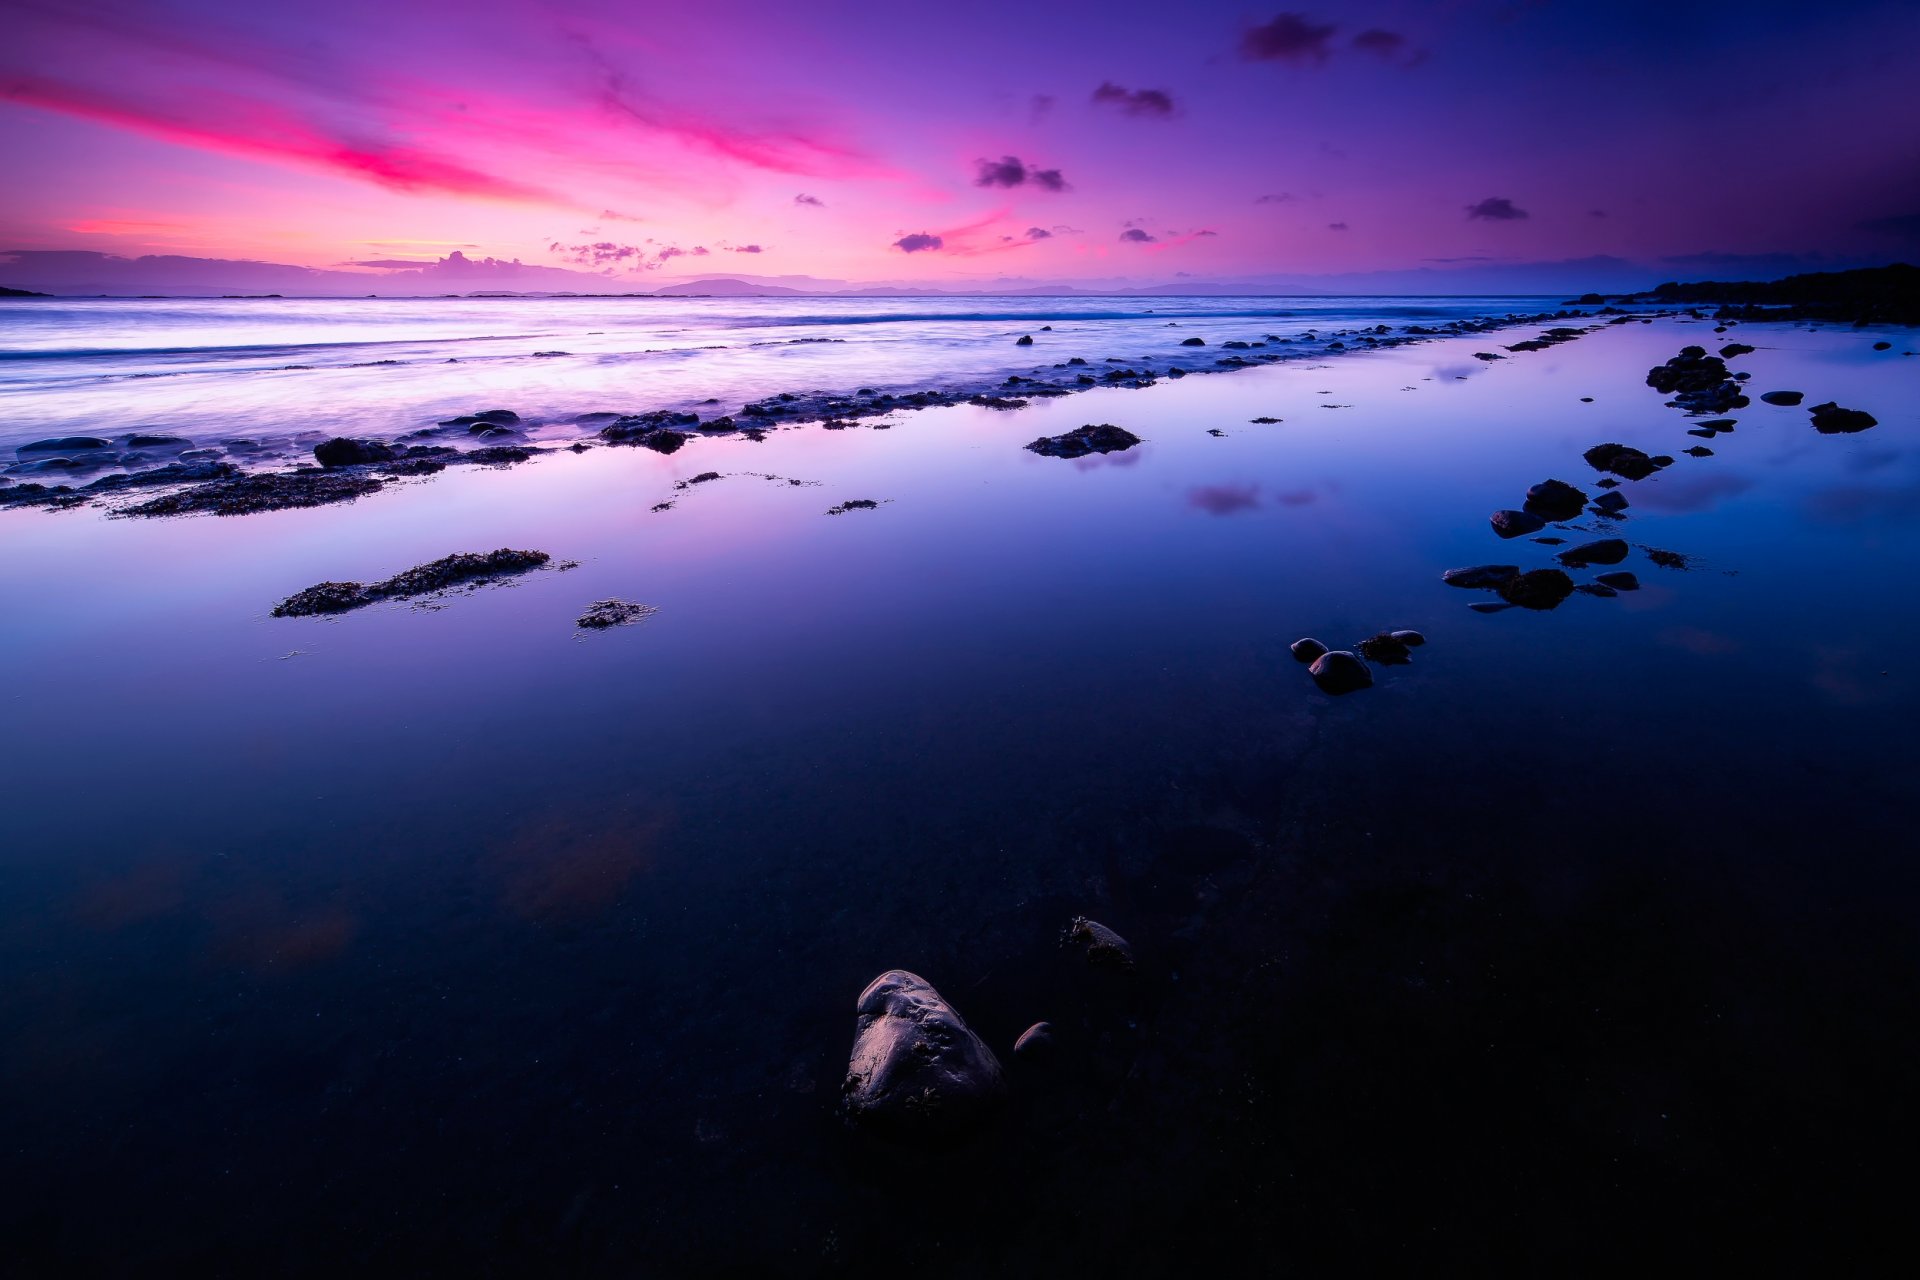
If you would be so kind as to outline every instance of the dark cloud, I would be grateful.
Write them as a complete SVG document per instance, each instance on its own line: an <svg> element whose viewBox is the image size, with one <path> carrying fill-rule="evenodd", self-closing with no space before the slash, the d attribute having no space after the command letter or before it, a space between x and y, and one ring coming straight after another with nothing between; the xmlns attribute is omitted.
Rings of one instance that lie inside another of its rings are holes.
<svg viewBox="0 0 1920 1280"><path fill-rule="evenodd" d="M1289 192L1263 194L1255 199L1254 204L1273 204L1293 202L1298 198Z"/></svg>
<svg viewBox="0 0 1920 1280"><path fill-rule="evenodd" d="M1059 169L1031 169L1017 157L1008 155L997 161L982 159L977 161L976 186L987 187L1014 188L1029 184L1054 192L1066 191L1068 187Z"/></svg>
<svg viewBox="0 0 1920 1280"><path fill-rule="evenodd" d="M1343 221L1327 223L1327 229L1332 231L1343 232L1349 230L1349 224Z"/></svg>
<svg viewBox="0 0 1920 1280"><path fill-rule="evenodd" d="M925 233L905 234L891 246L909 254L922 251L933 251L943 249L944 242L941 236Z"/></svg>
<svg viewBox="0 0 1920 1280"><path fill-rule="evenodd" d="M1330 53L1329 42L1336 28L1333 24L1317 24L1296 13L1281 13L1266 24L1250 28L1243 34L1240 46L1242 57L1251 60L1324 63Z"/></svg>
<svg viewBox="0 0 1920 1280"><path fill-rule="evenodd" d="M1130 90L1111 82L1104 82L1090 95L1093 104L1113 106L1131 116L1158 118L1166 118L1174 114L1175 105L1170 95L1164 91L1155 89Z"/></svg>
<svg viewBox="0 0 1920 1280"><path fill-rule="evenodd" d="M1398 33L1377 28L1360 32L1351 40L1354 48L1390 60L1399 56L1406 46L1406 38Z"/></svg>
<svg viewBox="0 0 1920 1280"><path fill-rule="evenodd" d="M663 261L682 256L687 256L687 251L675 246L667 246L657 251L656 258Z"/></svg>
<svg viewBox="0 0 1920 1280"><path fill-rule="evenodd" d="M1490 196L1474 204L1465 207L1468 219L1503 221L1523 220L1530 216L1526 211L1515 206L1509 198Z"/></svg>
<svg viewBox="0 0 1920 1280"><path fill-rule="evenodd" d="M549 251L565 260L578 265L599 267L624 262L636 262L644 258L644 251L637 246L604 241L571 245L563 244L557 241L550 243Z"/></svg>
<svg viewBox="0 0 1920 1280"><path fill-rule="evenodd" d="M739 246L730 246L732 252L751 254L760 254L765 251L762 246L756 243Z"/></svg>
<svg viewBox="0 0 1920 1280"><path fill-rule="evenodd" d="M1039 240L1053 237L1053 232L1041 227L1034 226L1027 229L1025 236L1030 240Z"/></svg>
<svg viewBox="0 0 1920 1280"><path fill-rule="evenodd" d="M1130 228L1119 234L1119 239L1124 242L1143 243L1153 243L1158 239L1147 231L1137 228Z"/></svg>
<svg viewBox="0 0 1920 1280"><path fill-rule="evenodd" d="M1920 243L1920 212L1866 220L1857 224L1857 229L1877 234L1883 234L1909 241Z"/></svg>
<svg viewBox="0 0 1920 1280"><path fill-rule="evenodd" d="M824 202L813 195L802 193L794 196L793 203L797 205L815 207L825 207Z"/></svg>
<svg viewBox="0 0 1920 1280"><path fill-rule="evenodd" d="M1029 111L1030 121L1036 124L1045 119L1051 112L1056 104L1056 100L1053 95L1045 94L1033 94L1029 103Z"/></svg>

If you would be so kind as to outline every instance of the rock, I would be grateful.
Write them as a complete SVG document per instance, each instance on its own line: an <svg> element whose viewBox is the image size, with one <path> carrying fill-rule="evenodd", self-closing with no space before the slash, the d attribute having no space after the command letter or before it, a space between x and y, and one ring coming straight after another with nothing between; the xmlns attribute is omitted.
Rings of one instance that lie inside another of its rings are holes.
<svg viewBox="0 0 1920 1280"><path fill-rule="evenodd" d="M409 569L388 579L368 585L348 582L324 582L295 594L274 607L272 616L287 617L344 612L388 599L401 599L435 593L458 585L491 581L545 565L551 558L546 552L501 549L488 553L460 553Z"/></svg>
<svg viewBox="0 0 1920 1280"><path fill-rule="evenodd" d="M189 514L243 515L272 510L311 507L347 501L378 491L385 482L363 473L343 475L309 471L291 473L231 474L122 510L125 515L155 517ZM232 470L231 464L191 464L196 467L210 466Z"/></svg>
<svg viewBox="0 0 1920 1280"><path fill-rule="evenodd" d="M1505 611L1516 606L1505 602L1484 601L1471 603L1468 607L1475 612L1490 614Z"/></svg>
<svg viewBox="0 0 1920 1280"><path fill-rule="evenodd" d="M1702 421L1697 424L1698 428L1710 433L1731 432L1737 423L1737 419L1727 418L1721 418Z"/></svg>
<svg viewBox="0 0 1920 1280"><path fill-rule="evenodd" d="M1317 658L1309 667L1309 674L1322 692L1337 696L1370 687L1373 682L1371 671L1359 657L1349 651L1330 651Z"/></svg>
<svg viewBox="0 0 1920 1280"><path fill-rule="evenodd" d="M1303 638L1290 645L1290 651L1297 661L1304 663L1310 663L1328 651L1326 646L1316 639Z"/></svg>
<svg viewBox="0 0 1920 1280"><path fill-rule="evenodd" d="M1803 393L1798 391L1773 391L1761 394L1760 399L1764 402L1772 405L1789 407L1799 405L1803 399Z"/></svg>
<svg viewBox="0 0 1920 1280"><path fill-rule="evenodd" d="M468 427L469 434L485 438L498 437L519 434L517 427L486 422L474 423Z"/></svg>
<svg viewBox="0 0 1920 1280"><path fill-rule="evenodd" d="M101 438L86 436L70 436L38 440L16 448L16 456L21 457L33 453L58 453L65 454L110 448L110 442Z"/></svg>
<svg viewBox="0 0 1920 1280"><path fill-rule="evenodd" d="M1092 453L1106 453L1125 450L1141 443L1141 439L1125 429L1109 424L1089 424L1058 436L1038 439L1028 444L1025 448L1043 456L1066 458L1077 458Z"/></svg>
<svg viewBox="0 0 1920 1280"><path fill-rule="evenodd" d="M1626 558L1629 548L1623 539L1609 538L1582 544L1559 554L1557 558L1564 564L1573 567L1584 567L1590 564L1617 564Z"/></svg>
<svg viewBox="0 0 1920 1280"><path fill-rule="evenodd" d="M864 499L845 500L829 509L825 514L834 515L842 514L856 510L876 510L879 504L876 500Z"/></svg>
<svg viewBox="0 0 1920 1280"><path fill-rule="evenodd" d="M1533 486L1528 490L1524 506L1525 510L1548 521L1565 520L1577 517L1588 501L1584 491L1556 479L1549 479Z"/></svg>
<svg viewBox="0 0 1920 1280"><path fill-rule="evenodd" d="M1113 930L1089 918L1077 916L1072 919L1062 936L1061 945L1081 947L1089 964L1095 967L1131 971L1135 965L1130 944Z"/></svg>
<svg viewBox="0 0 1920 1280"><path fill-rule="evenodd" d="M1537 531L1544 527L1546 522L1538 516L1526 511L1504 509L1494 513L1489 521L1495 533L1503 539L1509 539Z"/></svg>
<svg viewBox="0 0 1920 1280"><path fill-rule="evenodd" d="M1683 451L1688 455L1697 458L1701 458L1714 456L1714 451L1704 446L1693 446Z"/></svg>
<svg viewBox="0 0 1920 1280"><path fill-rule="evenodd" d="M992 1116L1007 1090L999 1061L954 1009L925 979L904 970L891 970L877 977L861 994L856 1005L856 1036L841 1092L846 1119L855 1126L899 1139L925 1139L958 1136Z"/></svg>
<svg viewBox="0 0 1920 1280"><path fill-rule="evenodd" d="M1812 407L1810 412L1814 428L1822 434L1849 434L1863 431L1877 425L1877 419L1864 411L1842 408L1833 401Z"/></svg>
<svg viewBox="0 0 1920 1280"><path fill-rule="evenodd" d="M1204 339L1197 337L1190 337L1183 340L1180 345L1191 347L1198 347L1206 345Z"/></svg>
<svg viewBox="0 0 1920 1280"><path fill-rule="evenodd" d="M144 448L163 449L174 448L183 450L192 446L192 441L186 438L174 435L137 433L129 437L127 443L129 448Z"/></svg>
<svg viewBox="0 0 1920 1280"><path fill-rule="evenodd" d="M1747 344L1735 342L1727 344L1721 348L1719 353L1722 358L1729 359L1753 352L1756 348Z"/></svg>
<svg viewBox="0 0 1920 1280"><path fill-rule="evenodd" d="M391 447L381 442L371 440L336 437L314 447L314 456L321 465L330 468L391 461L397 456Z"/></svg>
<svg viewBox="0 0 1920 1280"><path fill-rule="evenodd" d="M1355 649L1361 657L1368 661L1382 665L1406 665L1411 663L1410 646L1394 638L1391 633L1381 632L1356 644Z"/></svg>
<svg viewBox="0 0 1920 1280"><path fill-rule="evenodd" d="M1596 583L1579 584L1574 588L1579 593L1602 598L1613 598L1619 593L1611 587Z"/></svg>
<svg viewBox="0 0 1920 1280"><path fill-rule="evenodd" d="M615 599L592 602L576 620L576 626L587 629L604 629L636 622L658 611L656 607Z"/></svg>
<svg viewBox="0 0 1920 1280"><path fill-rule="evenodd" d="M1511 604L1530 609L1543 611L1555 608L1572 593L1573 583L1566 573L1557 569L1541 569L1518 575L1501 584L1497 589L1503 600Z"/></svg>
<svg viewBox="0 0 1920 1280"><path fill-rule="evenodd" d="M1596 575L1596 581L1609 587L1622 591L1638 590L1640 585L1636 575L1630 571L1617 570Z"/></svg>
<svg viewBox="0 0 1920 1280"><path fill-rule="evenodd" d="M1891 349L1891 343L1887 341L1878 341L1873 344L1872 349L1876 351L1883 351Z"/></svg>
<svg viewBox="0 0 1920 1280"><path fill-rule="evenodd" d="M1392 639L1408 647L1422 647L1426 642L1424 635L1418 631L1407 629L1399 629L1387 633Z"/></svg>
<svg viewBox="0 0 1920 1280"><path fill-rule="evenodd" d="M1441 574L1442 582L1452 586L1471 589L1493 589L1517 575L1520 571L1518 565L1483 565L1464 568L1449 569Z"/></svg>
<svg viewBox="0 0 1920 1280"><path fill-rule="evenodd" d="M1015 343L1016 346L1030 346L1035 343L1031 335L1022 335Z"/></svg>
<svg viewBox="0 0 1920 1280"><path fill-rule="evenodd" d="M1042 1021L1034 1024L1021 1034L1013 1046L1013 1056L1022 1063L1042 1061L1051 1056L1057 1048L1050 1023Z"/></svg>
<svg viewBox="0 0 1920 1280"><path fill-rule="evenodd" d="M1582 457L1596 470L1615 474L1630 480L1643 479L1658 469L1650 457L1638 449L1615 443L1606 443L1589 448Z"/></svg>
<svg viewBox="0 0 1920 1280"><path fill-rule="evenodd" d="M473 414L460 416L439 422L439 426L471 426L477 423L487 423L506 426L517 425L521 420L519 415L513 411L504 409L492 409Z"/></svg>
<svg viewBox="0 0 1920 1280"><path fill-rule="evenodd" d="M1703 348L1689 345L1677 356L1649 371L1646 380L1647 385L1665 394L1707 392L1728 380L1728 371L1722 359L1708 356Z"/></svg>
<svg viewBox="0 0 1920 1280"><path fill-rule="evenodd" d="M1628 499L1621 493L1611 490L1602 494L1594 500L1593 504L1595 508L1610 515L1615 515L1624 510L1630 505Z"/></svg>

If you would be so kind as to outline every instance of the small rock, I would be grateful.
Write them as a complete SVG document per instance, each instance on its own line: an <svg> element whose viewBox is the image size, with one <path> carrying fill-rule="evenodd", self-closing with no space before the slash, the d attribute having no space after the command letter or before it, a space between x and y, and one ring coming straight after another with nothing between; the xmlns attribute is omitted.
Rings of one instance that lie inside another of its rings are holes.
<svg viewBox="0 0 1920 1280"><path fill-rule="evenodd" d="M1089 964L1097 967L1131 971L1135 965L1130 944L1113 930L1089 918L1076 916L1070 923L1061 938L1062 946L1076 946L1082 949Z"/></svg>
<svg viewBox="0 0 1920 1280"><path fill-rule="evenodd" d="M1574 588L1578 592L1592 596L1604 598L1613 598L1619 593L1611 587L1596 583L1590 584L1579 584Z"/></svg>
<svg viewBox="0 0 1920 1280"><path fill-rule="evenodd" d="M1658 469L1653 459L1639 449L1615 443L1606 443L1589 448L1583 456L1586 462L1596 470L1615 474L1630 480L1644 479Z"/></svg>
<svg viewBox="0 0 1920 1280"><path fill-rule="evenodd" d="M1057 1047L1050 1023L1042 1021L1032 1025L1018 1037L1013 1047L1013 1056L1022 1063L1041 1061L1052 1055Z"/></svg>
<svg viewBox="0 0 1920 1280"><path fill-rule="evenodd" d="M1722 358L1729 359L1753 352L1756 348L1750 345L1736 342L1728 344L1722 347L1719 354Z"/></svg>
<svg viewBox="0 0 1920 1280"><path fill-rule="evenodd" d="M1797 406L1803 401L1803 393L1798 391L1773 391L1762 394L1759 398L1766 403L1779 406Z"/></svg>
<svg viewBox="0 0 1920 1280"><path fill-rule="evenodd" d="M1322 692L1337 696L1369 687L1374 683L1371 671L1359 657L1349 651L1329 651L1315 659L1309 667L1309 674Z"/></svg>
<svg viewBox="0 0 1920 1280"><path fill-rule="evenodd" d="M1504 540L1535 532L1544 527L1546 522L1538 516L1526 511L1503 509L1494 513L1489 520L1494 532Z"/></svg>
<svg viewBox="0 0 1920 1280"><path fill-rule="evenodd" d="M1058 436L1037 439L1024 447L1045 457L1076 458L1092 453L1105 453L1125 450L1141 443L1141 439L1125 429L1109 424L1089 424Z"/></svg>
<svg viewBox="0 0 1920 1280"><path fill-rule="evenodd" d="M1290 645L1290 651L1297 660L1303 663L1310 663L1328 651L1327 647L1316 639L1303 638Z"/></svg>
<svg viewBox="0 0 1920 1280"><path fill-rule="evenodd" d="M591 603L576 621L577 626L588 629L604 629L632 623L657 612L656 607L615 599L607 599Z"/></svg>
<svg viewBox="0 0 1920 1280"><path fill-rule="evenodd" d="M1030 346L1035 343L1031 335L1022 335L1015 343L1016 346Z"/></svg>
<svg viewBox="0 0 1920 1280"><path fill-rule="evenodd" d="M1877 419L1864 411L1842 408L1834 402L1827 402L1813 407L1810 412L1815 429L1822 434L1851 434L1877 426Z"/></svg>
<svg viewBox="0 0 1920 1280"><path fill-rule="evenodd" d="M1632 571L1617 570L1596 575L1596 581L1617 590L1624 591L1638 590L1640 585L1636 575Z"/></svg>
<svg viewBox="0 0 1920 1280"><path fill-rule="evenodd" d="M17 458L32 453L69 453L110 448L110 442L101 438L86 436L70 436L38 440L21 446L16 449Z"/></svg>
<svg viewBox="0 0 1920 1280"><path fill-rule="evenodd" d="M397 456L390 446L374 440L335 437L315 447L314 456L321 465L328 468L391 461Z"/></svg>
<svg viewBox="0 0 1920 1280"><path fill-rule="evenodd" d="M1872 349L1876 351L1883 351L1891 349L1891 343L1887 341L1878 341L1873 344Z"/></svg>
<svg viewBox="0 0 1920 1280"><path fill-rule="evenodd" d="M1690 456L1700 458L1714 456L1714 451L1708 447L1702 446L1693 446L1683 451Z"/></svg>
<svg viewBox="0 0 1920 1280"><path fill-rule="evenodd" d="M1182 341L1180 345L1192 347L1205 346L1205 340L1199 337L1190 337Z"/></svg>
<svg viewBox="0 0 1920 1280"><path fill-rule="evenodd" d="M1471 603L1467 606L1475 612L1488 614L1500 612L1513 608L1514 605L1504 602L1483 601Z"/></svg>
<svg viewBox="0 0 1920 1280"><path fill-rule="evenodd" d="M1356 644L1355 649L1361 657L1368 661L1382 665L1406 665L1411 663L1410 647L1393 637L1391 633L1381 632Z"/></svg>
<svg viewBox="0 0 1920 1280"><path fill-rule="evenodd" d="M1391 638L1405 646L1412 647L1423 646L1426 642L1424 635L1418 631L1407 629L1399 629L1387 633Z"/></svg>
<svg viewBox="0 0 1920 1280"><path fill-rule="evenodd" d="M1529 609L1543 611L1555 608L1572 593L1573 583L1566 573L1557 569L1541 569L1518 575L1497 587L1503 601Z"/></svg>
<svg viewBox="0 0 1920 1280"><path fill-rule="evenodd" d="M1625 559L1629 549L1623 539L1611 538L1582 544L1559 554L1557 558L1564 564L1573 567L1584 567L1590 564L1615 564Z"/></svg>
<svg viewBox="0 0 1920 1280"><path fill-rule="evenodd" d="M1548 479L1528 489L1524 509L1548 521L1572 519L1577 516L1587 503L1587 496L1582 490L1556 479Z"/></svg>
<svg viewBox="0 0 1920 1280"><path fill-rule="evenodd" d="M1594 507L1608 514L1618 514L1629 506L1629 500L1621 493L1611 490L1602 494L1594 500Z"/></svg>

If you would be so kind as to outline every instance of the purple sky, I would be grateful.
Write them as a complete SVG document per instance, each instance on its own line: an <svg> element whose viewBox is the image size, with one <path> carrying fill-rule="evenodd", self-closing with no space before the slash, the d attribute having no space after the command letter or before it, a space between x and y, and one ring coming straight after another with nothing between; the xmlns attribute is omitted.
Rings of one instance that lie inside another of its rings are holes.
<svg viewBox="0 0 1920 1280"><path fill-rule="evenodd" d="M383 274L459 254L604 273L621 288L734 272L979 286L1005 281L1160 282L1439 269L1460 273L1605 255L1644 265L1654 276L1766 274L1772 266L1893 260L1920 251L1920 121L1913 85L1920 5L1455 3L1328 5L1292 11L1200 4L611 3L600 0L341 1L306 7L210 0L10 1L0 49L0 248L254 259Z"/></svg>

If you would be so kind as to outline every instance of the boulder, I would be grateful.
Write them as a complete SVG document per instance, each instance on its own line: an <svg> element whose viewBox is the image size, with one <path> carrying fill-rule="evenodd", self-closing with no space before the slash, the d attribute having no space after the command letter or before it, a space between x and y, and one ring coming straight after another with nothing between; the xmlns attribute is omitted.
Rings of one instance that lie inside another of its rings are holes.
<svg viewBox="0 0 1920 1280"><path fill-rule="evenodd" d="M62 454L110 448L110 442L101 438L86 436L70 436L38 440L16 448L16 456L21 457L33 453L58 453Z"/></svg>
<svg viewBox="0 0 1920 1280"><path fill-rule="evenodd" d="M1031 335L1024 335L1015 341L1015 346L1030 346L1035 343Z"/></svg>
<svg viewBox="0 0 1920 1280"><path fill-rule="evenodd" d="M1615 474L1630 480L1643 479L1658 469L1651 458L1641 450L1616 443L1604 443L1588 449L1583 456L1586 462L1596 470Z"/></svg>
<svg viewBox="0 0 1920 1280"><path fill-rule="evenodd" d="M928 981L905 970L891 970L877 977L861 994L856 1005L856 1035L841 1095L846 1118L855 1126L899 1139L925 1139L958 1136L991 1116L1006 1095L1005 1077L995 1055Z"/></svg>
<svg viewBox="0 0 1920 1280"><path fill-rule="evenodd" d="M1204 339L1197 337L1190 337L1183 340L1181 346L1197 347L1206 345Z"/></svg>
<svg viewBox="0 0 1920 1280"><path fill-rule="evenodd" d="M1524 506L1525 510L1548 521L1573 519L1586 506L1587 496L1584 491L1557 479L1548 479L1528 489Z"/></svg>
<svg viewBox="0 0 1920 1280"><path fill-rule="evenodd" d="M1309 668L1309 674L1322 692L1337 696L1370 687L1374 680L1366 663L1353 653L1346 651L1331 651L1316 658Z"/></svg>
<svg viewBox="0 0 1920 1280"><path fill-rule="evenodd" d="M315 447L314 456L321 465L329 468L391 461L397 456L390 446L375 440L335 437Z"/></svg>

